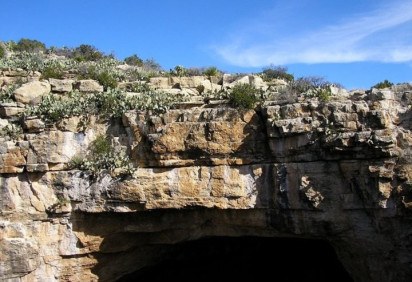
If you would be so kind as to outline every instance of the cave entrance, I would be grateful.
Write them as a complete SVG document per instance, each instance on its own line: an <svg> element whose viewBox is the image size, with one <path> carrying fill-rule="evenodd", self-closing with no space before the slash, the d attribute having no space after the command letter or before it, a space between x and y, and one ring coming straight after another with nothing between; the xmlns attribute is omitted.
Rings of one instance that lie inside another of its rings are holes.
<svg viewBox="0 0 412 282"><path fill-rule="evenodd" d="M124 276L117 281L221 281L243 281L251 279L250 281L263 281L267 280L274 281L353 281L339 261L332 247L328 242L321 240L286 238L247 237L211 237L177 244L155 265L149 266Z"/></svg>

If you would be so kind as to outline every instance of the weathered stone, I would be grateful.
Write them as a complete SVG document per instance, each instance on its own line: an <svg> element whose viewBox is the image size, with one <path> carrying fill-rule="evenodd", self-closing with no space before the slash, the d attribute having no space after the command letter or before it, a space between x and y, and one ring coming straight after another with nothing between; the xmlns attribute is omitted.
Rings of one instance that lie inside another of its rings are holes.
<svg viewBox="0 0 412 282"><path fill-rule="evenodd" d="M5 152L0 155L1 160L0 163L0 173L16 173L21 172L23 171L23 167L26 163L26 160L24 156L24 152L19 147L15 146L14 142L8 141L10 142L6 142L6 146L1 149L1 152Z"/></svg>
<svg viewBox="0 0 412 282"><path fill-rule="evenodd" d="M0 117L5 118L9 118L18 116L20 114L25 111L25 108L23 107L18 106L18 104L16 103L10 102L12 103L1 103L0 106Z"/></svg>
<svg viewBox="0 0 412 282"><path fill-rule="evenodd" d="M74 88L80 91L81 92L93 93L94 92L103 92L103 86L98 83L97 81L88 79L89 80L81 80L76 83L75 82Z"/></svg>
<svg viewBox="0 0 412 282"><path fill-rule="evenodd" d="M263 80L260 76L258 76L254 75L250 77L250 84L257 89L259 89L265 91L268 89L268 85Z"/></svg>
<svg viewBox="0 0 412 282"><path fill-rule="evenodd" d="M54 92L62 93L69 92L73 90L73 86L74 82L73 80L63 79L55 79L51 78L50 77L49 82L51 86L51 91Z"/></svg>
<svg viewBox="0 0 412 282"><path fill-rule="evenodd" d="M43 131L45 127L45 124L41 119L37 118L28 118L30 119L25 119L23 125L26 130L31 133L38 133Z"/></svg>
<svg viewBox="0 0 412 282"><path fill-rule="evenodd" d="M298 103L264 104L254 110L234 109L221 102L183 108L175 108L159 114L133 110L126 112L121 120L101 120L91 115L85 124L80 116L68 118L35 134L28 131L40 131L43 126L38 118L26 119L24 137L19 142L0 137L0 254L0 281L116 281L124 275L161 261L178 242L216 236L238 236L316 238L327 240L337 250L336 254L355 281L410 281L412 276L410 265L412 249L410 215L412 204L411 126L412 112L399 92L394 100L389 96L374 97L363 95L345 100L338 95L330 102L306 99ZM72 169L68 165L73 156L86 156L90 143L102 134L112 137L114 147L127 149L130 163L136 170L129 174L113 176L124 168L94 172ZM179 89L170 88L170 93L198 94L190 91L198 81L179 81ZM260 82L248 76L249 83ZM9 124L8 120L0 120L1 125Z"/></svg>
<svg viewBox="0 0 412 282"><path fill-rule="evenodd" d="M389 89L379 89L373 88L370 94L371 101L372 100L391 100L395 99L395 97L393 91Z"/></svg>
<svg viewBox="0 0 412 282"><path fill-rule="evenodd" d="M155 89L168 89L172 88L173 85L171 83L170 78L166 77L152 77L151 79L150 77L150 82L149 82L151 86Z"/></svg>
<svg viewBox="0 0 412 282"><path fill-rule="evenodd" d="M26 104L35 105L41 102L41 100L42 96L50 93L51 89L51 87L49 83L45 81L33 81L22 85L22 86L15 90L13 94L16 101L19 102Z"/></svg>
<svg viewBox="0 0 412 282"><path fill-rule="evenodd" d="M173 88L174 86L178 84L179 86L177 87L182 88L196 88L199 84L200 86L205 79L205 77L203 76L194 76L190 77L172 77L170 78L170 82Z"/></svg>
<svg viewBox="0 0 412 282"><path fill-rule="evenodd" d="M81 122L87 123L86 117L82 116L74 116L72 117L64 118L56 124L57 128L62 131L64 131L79 132L82 128L83 130L82 125L84 126L86 125Z"/></svg>

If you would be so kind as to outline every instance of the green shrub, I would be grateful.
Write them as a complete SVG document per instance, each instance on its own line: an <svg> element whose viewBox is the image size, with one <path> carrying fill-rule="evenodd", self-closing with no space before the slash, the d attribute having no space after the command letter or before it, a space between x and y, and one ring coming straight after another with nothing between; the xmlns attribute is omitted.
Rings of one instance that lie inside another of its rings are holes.
<svg viewBox="0 0 412 282"><path fill-rule="evenodd" d="M13 94L14 90L18 88L19 86L19 84L12 84L14 85L9 85L6 87L0 89L0 103L8 102L12 102L13 100L14 95Z"/></svg>
<svg viewBox="0 0 412 282"><path fill-rule="evenodd" d="M136 82L131 83L127 85L126 86L126 91L131 92L142 93L150 91L150 87L147 83L138 81Z"/></svg>
<svg viewBox="0 0 412 282"><path fill-rule="evenodd" d="M204 75L210 77L214 76L218 76L222 73L215 67L210 67L203 71L203 73Z"/></svg>
<svg viewBox="0 0 412 282"><path fill-rule="evenodd" d="M315 95L317 96L320 101L324 102L328 102L330 100L332 93L330 87L325 87L327 88L322 88L318 89Z"/></svg>
<svg viewBox="0 0 412 282"><path fill-rule="evenodd" d="M77 155L73 157L70 163L70 166L90 171L95 176L107 171L113 176L131 175L135 170L130 161L125 149L120 146L113 146L113 140L103 135L99 135L88 147L87 153L84 158L80 157Z"/></svg>
<svg viewBox="0 0 412 282"><path fill-rule="evenodd" d="M41 79L47 79L52 78L59 79L63 79L65 73L63 67L58 64L51 64L44 67L42 72Z"/></svg>
<svg viewBox="0 0 412 282"><path fill-rule="evenodd" d="M46 48L45 44L37 40L33 40L25 38L23 38L19 40L16 45L13 45L13 50L16 51L23 52L23 51L32 53L33 52L43 52L47 49Z"/></svg>
<svg viewBox="0 0 412 282"><path fill-rule="evenodd" d="M108 119L122 117L123 113L132 108L128 99L125 94L119 91L113 89L110 90L102 93L98 93L88 97L90 97L88 102L91 106L90 111L94 114L98 114Z"/></svg>
<svg viewBox="0 0 412 282"><path fill-rule="evenodd" d="M108 90L109 88L113 89L117 87L118 83L114 75L107 70L97 74L95 78L96 79L98 80L100 84L104 87L104 90Z"/></svg>
<svg viewBox="0 0 412 282"><path fill-rule="evenodd" d="M204 92L205 88L205 86L203 85L200 85L196 86L196 89L200 95Z"/></svg>
<svg viewBox="0 0 412 282"><path fill-rule="evenodd" d="M236 84L233 88L229 94L229 102L232 106L237 108L252 109L259 100L257 96L259 92L258 91L258 90L249 84Z"/></svg>
<svg viewBox="0 0 412 282"><path fill-rule="evenodd" d="M371 87L374 88L380 89L387 88L388 88L394 85L393 83L385 79L384 81L378 83Z"/></svg>
<svg viewBox="0 0 412 282"><path fill-rule="evenodd" d="M142 59L140 58L135 54L134 55L127 57L124 59L125 63L129 64L127 65L135 66L139 66L139 67L143 66L144 63Z"/></svg>
<svg viewBox="0 0 412 282"><path fill-rule="evenodd" d="M78 47L77 47L72 51L71 56L74 59L79 62L88 61L97 61L105 57L103 53L98 50L93 46L91 45L83 44Z"/></svg>
<svg viewBox="0 0 412 282"><path fill-rule="evenodd" d="M173 70L170 70L170 74L173 76L179 76L179 77L187 75L187 69L180 65L176 66L175 67Z"/></svg>
<svg viewBox="0 0 412 282"><path fill-rule="evenodd" d="M69 168L74 169L82 169L85 161L85 157L82 155L74 155L70 160L69 164Z"/></svg>
<svg viewBox="0 0 412 282"><path fill-rule="evenodd" d="M7 125L0 129L0 137L6 137L14 141L16 141L20 139L22 137L23 131L22 127L18 124L11 123Z"/></svg>
<svg viewBox="0 0 412 282"><path fill-rule="evenodd" d="M267 68L265 68L262 72L262 77L264 81L269 81L273 79L282 79L288 82L292 81L294 80L294 76L291 74L287 73L287 67L279 66L271 66Z"/></svg>
<svg viewBox="0 0 412 282"><path fill-rule="evenodd" d="M130 97L124 93L116 89L109 89L108 91L100 93L84 94L86 93L72 92L64 97L52 94L44 95L40 103L27 109L24 115L33 116L37 116L46 122L51 123L56 122L68 117L86 115L98 115L108 119L121 117L127 110L149 110L158 113L164 113L175 103L185 101L187 97L175 95L170 95L166 93L149 90L138 96Z"/></svg>
<svg viewBox="0 0 412 282"><path fill-rule="evenodd" d="M3 43L1 41L0 43L0 59L6 57L6 49Z"/></svg>
<svg viewBox="0 0 412 282"><path fill-rule="evenodd" d="M105 136L101 135L99 135L91 144L91 146L89 146L89 150L92 157L98 156L96 157L100 158L100 156L110 155L111 154L113 150L112 149L110 140L108 140Z"/></svg>
<svg viewBox="0 0 412 282"><path fill-rule="evenodd" d="M23 51L12 55L11 57L1 59L0 64L2 68L9 68L13 69L17 68L21 68L28 71L42 71L44 67L44 58L43 54L37 53L31 53Z"/></svg>

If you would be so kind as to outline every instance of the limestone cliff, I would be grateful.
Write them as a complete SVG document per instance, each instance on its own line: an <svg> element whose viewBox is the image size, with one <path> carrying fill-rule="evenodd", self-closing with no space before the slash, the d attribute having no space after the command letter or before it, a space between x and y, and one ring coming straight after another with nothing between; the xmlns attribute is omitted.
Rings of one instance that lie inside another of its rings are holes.
<svg viewBox="0 0 412 282"><path fill-rule="evenodd" d="M1 197L0 238L0 280L8 281L110 281L157 261L170 244L212 236L247 236L321 238L331 243L343 264L355 281L407 281L412 279L411 217L412 197L411 127L410 88L395 87L391 89L338 93L327 102L307 98L289 102L270 99L254 110L241 110L230 107L223 101L181 103L162 114L133 110L116 119L107 120L90 117L87 127L79 127L80 117L71 117L49 125L35 116L24 120L24 133L18 138L3 137L0 146ZM133 174L120 177L104 172L94 175L85 170L74 169L69 165L74 156L85 154L89 145L100 134L110 135L115 145L125 149L134 168ZM0 104L1 122L6 123L16 117L27 105L36 104L44 92L68 92L74 87L86 92L101 91L99 84L62 80L39 81L34 73L29 82L14 92L16 102ZM179 88L189 92L206 78L187 79L179 78ZM175 91L176 82L161 78L150 81L154 86ZM3 80L13 80L18 74L3 71ZM248 77L248 83L257 83L258 78Z"/></svg>

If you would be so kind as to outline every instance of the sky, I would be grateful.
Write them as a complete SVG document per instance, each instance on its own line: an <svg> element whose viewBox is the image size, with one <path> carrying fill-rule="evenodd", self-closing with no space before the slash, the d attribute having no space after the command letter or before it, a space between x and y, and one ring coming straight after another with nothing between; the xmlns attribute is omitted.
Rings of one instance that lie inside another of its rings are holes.
<svg viewBox="0 0 412 282"><path fill-rule="evenodd" d="M178 65L186 67L205 67L214 66L223 71L231 73L257 73L270 66L285 66L295 77L308 76L321 76L329 81L339 83L348 89L367 88L386 79L394 83L412 82L412 0L235 0L180 0L176 1L162 0L151 1L135 0L73 0L67 1L45 0L1 0L1 11L0 41L18 40L22 38L35 39L45 43L47 47L76 47L82 44L89 44L108 54L112 53L119 59L135 54L144 59L155 59L166 71Z"/></svg>

